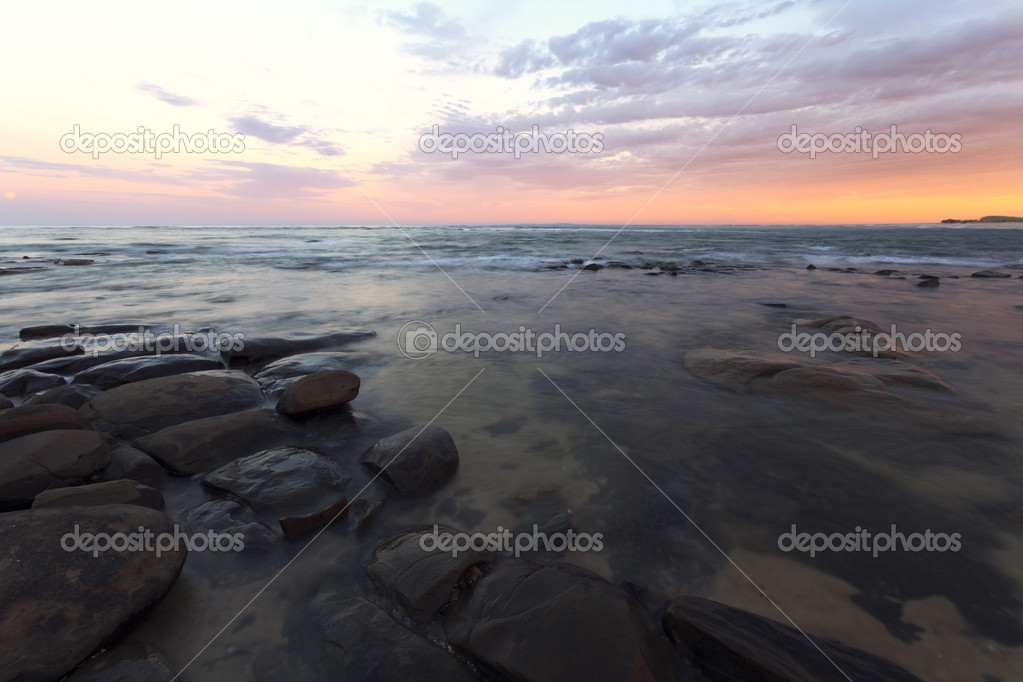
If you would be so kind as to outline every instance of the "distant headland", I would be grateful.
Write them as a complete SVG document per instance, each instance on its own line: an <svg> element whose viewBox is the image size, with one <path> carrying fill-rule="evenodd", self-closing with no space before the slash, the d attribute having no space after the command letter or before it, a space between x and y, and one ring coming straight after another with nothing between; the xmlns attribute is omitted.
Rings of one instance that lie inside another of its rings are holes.
<svg viewBox="0 0 1023 682"><path fill-rule="evenodd" d="M985 216L978 220L974 219L963 220L959 219L945 219L940 222L944 224L988 223L1023 223L1023 218L1019 217L1001 216Z"/></svg>

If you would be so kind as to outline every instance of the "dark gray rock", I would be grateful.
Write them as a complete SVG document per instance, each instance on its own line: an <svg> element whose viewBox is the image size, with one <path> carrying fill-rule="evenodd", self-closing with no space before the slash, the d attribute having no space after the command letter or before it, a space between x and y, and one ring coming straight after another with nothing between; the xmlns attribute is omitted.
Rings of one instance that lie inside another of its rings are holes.
<svg viewBox="0 0 1023 682"><path fill-rule="evenodd" d="M374 336L374 332L363 329L352 329L343 331L322 334L298 333L280 337L245 337L242 349L233 348L223 352L223 357L233 365L241 363L259 363L277 359L285 356L344 345L353 341Z"/></svg>
<svg viewBox="0 0 1023 682"><path fill-rule="evenodd" d="M431 426L425 428L417 426L380 440L363 455L362 461L403 495L414 495L428 492L444 484L458 467L458 453L451 435L443 428Z"/></svg>
<svg viewBox="0 0 1023 682"><path fill-rule="evenodd" d="M241 533L245 550L264 548L275 543L279 537L277 532L259 520L251 509L234 500L219 499L200 504L188 510L185 514L184 525L192 532L206 533L211 530L220 533L232 534Z"/></svg>
<svg viewBox="0 0 1023 682"><path fill-rule="evenodd" d="M928 279L923 279L915 286L925 288L936 288L940 286L940 280L936 278L926 278Z"/></svg>
<svg viewBox="0 0 1023 682"><path fill-rule="evenodd" d="M203 485L213 490L231 494L248 504L257 514L278 524L286 536L296 536L330 522L347 508L347 499L343 491L344 485L349 479L340 466L328 457L312 451L289 447L284 447L264 451L240 458L206 475L202 480Z"/></svg>
<svg viewBox="0 0 1023 682"><path fill-rule="evenodd" d="M146 356L116 360L97 365L79 373L74 378L73 383L95 385L105 390L126 384L156 378L201 371L223 369L223 363L216 359L193 354L175 354L170 355Z"/></svg>
<svg viewBox="0 0 1023 682"><path fill-rule="evenodd" d="M988 270L972 273L971 277L976 278L1011 278L1011 274L996 271Z"/></svg>
<svg viewBox="0 0 1023 682"><path fill-rule="evenodd" d="M12 348L0 353L0 372L27 367L36 363L57 358L82 354L84 350L76 344L68 344L51 341L31 341L21 343Z"/></svg>
<svg viewBox="0 0 1023 682"><path fill-rule="evenodd" d="M175 581L185 559L186 549L163 551L158 558L155 551L66 551L76 546L73 534L137 534L141 525L155 534L173 533L173 522L161 512L134 505L112 505L103 507L47 509L16 511L0 515L0 544L5 550L0 556L0 626L0 678L4 680L53 680L68 672L99 647L109 642L122 625L162 598Z"/></svg>
<svg viewBox="0 0 1023 682"><path fill-rule="evenodd" d="M92 424L77 411L62 405L24 405L7 410L0 414L0 442L43 431L62 429L75 429L92 430Z"/></svg>
<svg viewBox="0 0 1023 682"><path fill-rule="evenodd" d="M127 445L121 445L110 448L110 462L100 473L98 477L99 481L112 481L127 479L151 486L161 485L167 479L167 471L151 457L143 452Z"/></svg>
<svg viewBox="0 0 1023 682"><path fill-rule="evenodd" d="M93 431L73 430L52 430L19 437L0 444L0 509L24 506L28 505L36 495L50 488L81 484L109 462L108 444L99 433Z"/></svg>
<svg viewBox="0 0 1023 682"><path fill-rule="evenodd" d="M766 682L846 682L850 679L877 682L921 682L917 677L885 659L832 641L804 635L797 630L772 620L709 600L695 597L684 597L674 601L662 619L664 629L673 643L684 650L708 676L712 682L739 680L762 680Z"/></svg>
<svg viewBox="0 0 1023 682"><path fill-rule="evenodd" d="M103 389L85 384L68 384L42 391L29 397L24 404L29 405L58 404L77 410L84 404L101 393Z"/></svg>
<svg viewBox="0 0 1023 682"><path fill-rule="evenodd" d="M133 642L125 642L90 659L70 675L65 682L170 682L174 677L162 656L148 644Z"/></svg>
<svg viewBox="0 0 1023 682"><path fill-rule="evenodd" d="M70 507L92 507L113 504L130 504L159 509L164 506L164 499L160 492L153 488L131 480L117 480L72 487L46 490L39 493L32 502L31 508Z"/></svg>
<svg viewBox="0 0 1023 682"><path fill-rule="evenodd" d="M19 396L65 385L66 381L61 376L39 372L31 369L18 369L0 373L0 394L7 396Z"/></svg>
<svg viewBox="0 0 1023 682"><path fill-rule="evenodd" d="M240 412L195 420L167 428L134 441L132 446L151 456L171 472L179 474L192 474L217 468L235 459L249 455L273 446L300 442L304 434L298 425L270 409L260 409Z"/></svg>

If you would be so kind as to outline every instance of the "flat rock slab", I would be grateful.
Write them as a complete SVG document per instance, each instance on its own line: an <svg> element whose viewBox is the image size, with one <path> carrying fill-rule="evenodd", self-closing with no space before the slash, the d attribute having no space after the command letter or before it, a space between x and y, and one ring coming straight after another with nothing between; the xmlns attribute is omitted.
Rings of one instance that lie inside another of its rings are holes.
<svg viewBox="0 0 1023 682"><path fill-rule="evenodd" d="M734 390L740 388L756 377L769 376L784 370L803 366L802 362L798 359L780 352L752 350L725 350L706 348L689 350L684 356L685 366L694 374L714 383Z"/></svg>
<svg viewBox="0 0 1023 682"><path fill-rule="evenodd" d="M486 664L508 679L538 681L586 680L592 682L618 682L625 680L656 682L679 680L679 674L668 644L642 608L622 590L587 570L562 562L541 567L515 558L496 565L444 614L444 630L455 649Z"/></svg>
<svg viewBox="0 0 1023 682"><path fill-rule="evenodd" d="M261 407L265 399L258 384L242 372L212 370L150 379L123 385L104 392L81 407L81 414L96 423L101 429L119 436L135 438L190 421Z"/></svg>
<svg viewBox="0 0 1023 682"><path fill-rule="evenodd" d="M288 536L298 535L329 522L347 507L347 499L343 491L344 485L349 479L340 466L328 457L312 451L291 447L283 447L264 451L238 459L205 476L201 482L210 489L231 494L245 502L260 516L274 520Z"/></svg>
<svg viewBox="0 0 1023 682"><path fill-rule="evenodd" d="M0 414L0 442L43 431L62 429L76 429L89 430L93 428L91 422L77 411L64 405L22 405Z"/></svg>
<svg viewBox="0 0 1023 682"><path fill-rule="evenodd" d="M451 435L443 428L432 426L424 428L417 426L380 440L363 455L362 462L388 482L402 495L423 494L441 486L456 471L459 460L458 453Z"/></svg>
<svg viewBox="0 0 1023 682"><path fill-rule="evenodd" d="M67 344L59 341L30 341L21 343L7 350L0 354L0 371L4 371L26 367L33 364L53 359L82 354L84 350L76 343Z"/></svg>
<svg viewBox="0 0 1023 682"><path fill-rule="evenodd" d="M115 505L93 508L68 508L15 511L0 515L0 544L5 550L0 556L0 627L0 680L56 680L101 646L108 643L122 625L163 597L174 583L186 558L185 548L163 552L158 558L155 551L106 551L96 552L76 550L74 533L137 534L141 525L155 534L174 533L172 521L161 512L134 505Z"/></svg>
<svg viewBox="0 0 1023 682"><path fill-rule="evenodd" d="M277 337L246 337L240 349L233 348L223 351L223 357L232 364L268 362L289 355L338 346L357 340L375 336L375 332L364 329L352 329L324 334L300 333Z"/></svg>
<svg viewBox="0 0 1023 682"><path fill-rule="evenodd" d="M381 543L365 567L366 573L378 591L399 606L416 622L427 622L432 620L463 586L463 580L472 568L493 560L493 553L468 550L459 552L441 551L429 543L434 533L455 535L460 532L448 526L435 526L434 528L408 531Z"/></svg>
<svg viewBox="0 0 1023 682"><path fill-rule="evenodd" d="M17 369L0 373L0 394L8 396L20 396L67 384L62 376L45 373L30 369Z"/></svg>
<svg viewBox="0 0 1023 682"><path fill-rule="evenodd" d="M186 422L135 440L131 446L151 456L172 473L191 474L215 469L235 459L256 453L271 446L302 442L304 432L298 425L271 409L261 409L240 412Z"/></svg>
<svg viewBox="0 0 1023 682"><path fill-rule="evenodd" d="M156 378L200 371L223 369L223 363L216 359L193 354L179 354L175 355L146 356L116 360L97 365L79 373L74 378L73 383L95 385L105 390L126 384Z"/></svg>
<svg viewBox="0 0 1023 682"><path fill-rule="evenodd" d="M684 597L674 601L662 619L664 629L673 643L684 649L712 680L770 680L774 682L845 682L849 679L876 682L921 682L917 677L887 660L833 641L810 637L811 641L797 630L772 620L710 600L694 597Z"/></svg>
<svg viewBox="0 0 1023 682"><path fill-rule="evenodd" d="M34 405L53 404L64 405L73 409L77 410L84 404L101 393L103 389L85 384L72 384L60 386L39 392L31 396L25 401L24 405Z"/></svg>
<svg viewBox="0 0 1023 682"><path fill-rule="evenodd" d="M56 507L93 507L114 504L132 504L157 509L164 507L164 500L162 494L154 488L129 480L118 480L43 491L36 496L32 503L32 509Z"/></svg>
<svg viewBox="0 0 1023 682"><path fill-rule="evenodd" d="M277 403L277 410L283 414L296 418L310 416L322 411L339 408L358 397L361 382L359 376L344 370L324 370L301 378L287 388Z"/></svg>
<svg viewBox="0 0 1023 682"><path fill-rule="evenodd" d="M28 505L36 495L50 488L80 484L109 463L108 445L102 435L94 431L72 430L52 430L23 436L0 444L0 509Z"/></svg>
<svg viewBox="0 0 1023 682"><path fill-rule="evenodd" d="M970 277L977 278L1010 278L1013 276L1009 273L1007 273L996 271L986 270L973 273Z"/></svg>

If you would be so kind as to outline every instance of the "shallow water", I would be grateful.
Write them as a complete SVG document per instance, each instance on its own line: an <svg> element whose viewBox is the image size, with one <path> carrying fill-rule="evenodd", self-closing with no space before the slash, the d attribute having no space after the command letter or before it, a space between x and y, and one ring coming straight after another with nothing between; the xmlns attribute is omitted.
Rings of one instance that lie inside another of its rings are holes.
<svg viewBox="0 0 1023 682"><path fill-rule="evenodd" d="M378 437L433 419L453 434L462 457L457 476L426 499L388 503L368 534L356 535L346 524L329 529L306 549L307 538L236 556L191 555L176 586L129 638L152 642L179 668L191 663L182 679L250 680L254 657L289 634L284 613L310 589L327 581L364 585L360 564L379 540L407 527L443 523L480 533L544 523L563 512L578 531L604 534L604 550L563 556L612 580L636 584L653 610L680 594L700 594L784 620L750 581L755 582L800 628L885 656L929 680L1015 679L1023 668L1023 524L1018 505L1023 487L1019 458L1023 441L1023 279L1023 231L977 228L628 228L602 253L608 260L746 263L752 270L650 277L639 270L540 270L545 264L594 255L615 233L604 228L417 228L411 234L457 286L398 230L378 228L4 228L0 244L0 267L17 267L25 254L39 259L92 257L93 265L44 269L0 278L0 340L12 342L21 326L43 323L155 322L249 334L368 327L378 335L350 347L374 356L359 372L364 386L354 406L366 421L356 436L333 439L327 430L321 447L354 473L358 455ZM683 353L697 347L771 349L796 317L851 314L908 332L932 330L963 335L959 353L915 352L911 361L940 375L958 394L938 400L960 413L988 417L992 427L978 435L949 434L890 415L802 400L732 392L692 375L683 365ZM485 353L480 357L441 351L419 360L404 358L396 344L400 328L417 319L442 334L453 329L507 333L518 329L623 332L627 343L623 352ZM808 532L888 531L961 533L959 552L785 553L776 540L794 524ZM171 517L206 497L193 482L178 479L165 492ZM204 647L285 564L288 568L203 651ZM1013 273L1012 280L972 279L970 272L991 268ZM924 272L943 277L939 289L919 289L913 277ZM905 269L908 280L867 274L883 267ZM827 266L863 268L863 274L826 271Z"/></svg>

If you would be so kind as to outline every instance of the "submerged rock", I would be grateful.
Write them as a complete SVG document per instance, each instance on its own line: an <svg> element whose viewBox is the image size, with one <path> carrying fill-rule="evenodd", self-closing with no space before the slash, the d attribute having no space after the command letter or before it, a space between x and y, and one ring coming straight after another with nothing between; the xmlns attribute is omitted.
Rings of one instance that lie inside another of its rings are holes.
<svg viewBox="0 0 1023 682"><path fill-rule="evenodd" d="M372 471L377 472L402 495L414 495L428 492L444 484L457 468L459 459L457 450L450 434L441 427L431 426L426 428L414 427L379 441L363 455L362 460Z"/></svg>
<svg viewBox="0 0 1023 682"><path fill-rule="evenodd" d="M203 503L187 510L184 522L191 532L206 533L211 530L220 533L232 534L240 533L244 544L244 549L264 548L278 541L278 533L258 519L251 509L234 500L220 499Z"/></svg>
<svg viewBox="0 0 1023 682"><path fill-rule="evenodd" d="M832 641L806 635L795 629L763 617L709 600L696 597L684 597L674 601L662 619L663 626L671 641L698 665L712 681L751 680L770 680L774 682L819 682L857 680L870 680L874 682L922 682L918 678L893 663L868 653Z"/></svg>
<svg viewBox="0 0 1023 682"><path fill-rule="evenodd" d="M163 597L179 575L187 551L183 546L157 555L155 551L83 551L76 549L76 540L85 543L84 534L137 534L141 525L155 534L174 533L172 521L161 512L134 505L111 505L102 507L27 510L0 514L0 576L0 642L0 680L51 680L59 678L101 646L109 642L121 626Z"/></svg>
<svg viewBox="0 0 1023 682"><path fill-rule="evenodd" d="M745 385L755 377L775 374L783 370L799 367L803 363L791 356L778 352L751 350L724 350L704 348L690 350L684 354L684 365L693 373L716 384L729 388L737 389Z"/></svg>

